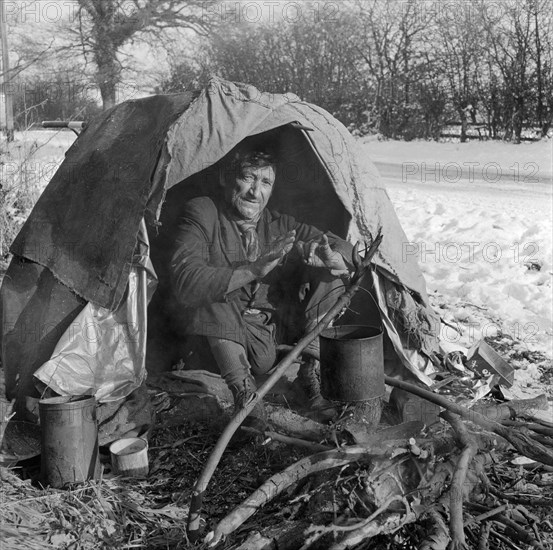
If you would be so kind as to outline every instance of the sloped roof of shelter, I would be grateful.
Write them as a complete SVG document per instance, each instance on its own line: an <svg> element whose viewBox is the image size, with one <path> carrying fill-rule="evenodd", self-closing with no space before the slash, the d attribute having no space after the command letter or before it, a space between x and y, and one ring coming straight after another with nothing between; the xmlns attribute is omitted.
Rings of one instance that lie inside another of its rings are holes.
<svg viewBox="0 0 553 550"><path fill-rule="evenodd" d="M413 257L402 257L404 244L407 240L373 163L361 161L355 141L343 125L321 108L302 101L294 95L264 93L251 86L214 79L198 94L159 95L125 102L95 118L66 154L65 160L42 195L12 247L13 253L49 268L57 279L87 300L111 309L119 304L125 291L140 221L144 216L151 224L158 217L165 190L216 162L244 138L292 123L309 128L301 129L324 169L340 201L351 218L348 236L352 241L370 239L381 226L384 237L376 263L394 279L417 293L426 301L425 282Z"/></svg>

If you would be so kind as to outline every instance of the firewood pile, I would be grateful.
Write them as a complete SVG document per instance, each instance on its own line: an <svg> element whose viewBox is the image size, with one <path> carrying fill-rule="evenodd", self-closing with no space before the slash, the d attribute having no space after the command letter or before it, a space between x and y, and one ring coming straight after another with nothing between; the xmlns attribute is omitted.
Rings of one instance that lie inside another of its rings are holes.
<svg viewBox="0 0 553 550"><path fill-rule="evenodd" d="M209 546L221 544L248 521L250 534L240 549L375 548L496 548L553 547L553 533L547 510L553 503L553 425L542 420L530 422L534 411L547 406L547 399L542 396L530 402L513 403L511 408L493 405L471 412L486 417L494 416L514 443L470 420L464 421L457 415L447 411L442 413L443 421L427 428L415 421L384 429L367 436L361 444L347 444L346 440L353 437L347 428L330 430L324 441L329 450L321 450L321 443L299 427L293 436L288 422L288 435L282 439L277 432L267 435L276 441L316 451L267 479L238 506L215 524L204 539ZM280 499L277 514L283 520L279 526L256 523L255 516L265 508L275 506L274 499ZM535 460L535 449L528 452L534 459L524 458L523 453L534 441L544 447L539 452L543 462ZM277 411L271 414L279 424Z"/></svg>
<svg viewBox="0 0 553 550"><path fill-rule="evenodd" d="M150 474L142 479L119 478L107 472L102 480L77 486L68 491L43 488L31 479L33 465L20 465L15 469L2 469L0 537L4 548L194 548L248 549L409 548L553 548L553 525L549 516L553 500L553 467L526 457L502 436L449 413L429 427L419 420L385 426L392 413L385 407L382 425L372 433L348 421L347 409L340 421L325 427L281 405L269 405L272 430L247 441L233 441L224 454L205 496L201 525L201 543L191 544L185 527L194 485L228 419L228 408L221 410L215 398L179 395L179 384L173 384L174 392L168 394L166 410L159 413L158 423L150 441ZM539 413L548 403L543 396L529 402L479 405L473 409L516 434L520 432L549 450L553 449L553 427ZM210 401L211 405L196 406L199 399Z"/></svg>

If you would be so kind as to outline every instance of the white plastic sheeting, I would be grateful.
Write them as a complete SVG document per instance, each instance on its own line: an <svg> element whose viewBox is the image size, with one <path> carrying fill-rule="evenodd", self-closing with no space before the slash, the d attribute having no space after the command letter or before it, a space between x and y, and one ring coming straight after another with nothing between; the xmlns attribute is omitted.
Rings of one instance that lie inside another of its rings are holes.
<svg viewBox="0 0 553 550"><path fill-rule="evenodd" d="M35 372L34 376L60 395L74 395L93 394L99 402L113 401L125 397L142 384L146 376L145 364L147 325L147 305L156 285L156 278L148 256L148 243L145 225L142 221L138 238L137 255L135 253L125 298L114 312L89 302L59 340L50 359Z"/></svg>

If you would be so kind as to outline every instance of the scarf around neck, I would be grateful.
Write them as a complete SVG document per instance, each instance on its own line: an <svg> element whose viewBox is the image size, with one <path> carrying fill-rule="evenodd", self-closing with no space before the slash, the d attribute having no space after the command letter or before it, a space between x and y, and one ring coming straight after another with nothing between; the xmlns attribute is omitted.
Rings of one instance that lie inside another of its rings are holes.
<svg viewBox="0 0 553 550"><path fill-rule="evenodd" d="M249 262L255 262L259 257L261 252L260 250L259 239L257 231L257 224L261 216L261 212L254 220L234 220L241 234L246 252L246 257Z"/></svg>

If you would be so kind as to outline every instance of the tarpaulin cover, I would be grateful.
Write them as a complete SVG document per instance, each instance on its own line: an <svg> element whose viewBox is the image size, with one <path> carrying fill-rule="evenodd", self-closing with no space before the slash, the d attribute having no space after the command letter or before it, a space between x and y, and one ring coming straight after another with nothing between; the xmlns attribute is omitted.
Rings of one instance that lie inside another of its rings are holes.
<svg viewBox="0 0 553 550"><path fill-rule="evenodd" d="M69 150L64 161L45 190L11 248L14 256L2 287L1 306L10 321L2 320L2 361L13 384L23 372L22 387L28 387L28 374L50 358L58 339L87 302L114 311L120 305L128 284L140 221L145 218L150 227L156 223L166 191L194 174L198 174L221 158L246 136L278 130L287 158L300 169L295 177L289 174L281 187L276 186L272 199L276 206L284 204L303 221L316 225L317 218L340 217L343 231L330 227L351 241L370 240L381 227L384 237L376 262L385 280L393 281L402 295L399 302L392 289L380 284L379 303L386 314L388 295L408 311L402 322L412 314L418 319L422 311L430 317L424 280L414 257L402 255L406 238L374 166L359 154L354 140L343 125L322 109L302 101L294 95L266 94L251 86L214 79L198 94L159 95L125 102L94 119ZM27 344L14 329L30 319L38 319L41 326L52 326L53 330L37 330L37 341ZM436 337L429 331L427 341L418 339L417 349L431 348L430 341ZM388 324L392 331L398 320L391 316ZM24 275L24 281L8 280L19 275ZM404 344L395 339L396 349Z"/></svg>
<svg viewBox="0 0 553 550"><path fill-rule="evenodd" d="M141 385L146 375L145 365L146 339L145 323L146 319L146 298L143 288L146 275L143 270L132 268L129 278L129 288L126 298L114 312L89 302L57 343L50 360L44 363L33 375L60 395L94 395L97 401L112 401L126 396Z"/></svg>
<svg viewBox="0 0 553 550"><path fill-rule="evenodd" d="M169 130L167 146L170 161L167 167L165 188L169 188L215 163L247 136L261 134L292 124L301 131L325 173L306 170L304 164L310 159L296 137L298 133L280 135L281 147L284 151L284 179L278 172L274 195L285 193L294 200L281 200L286 212L323 229L332 229L353 242L370 242L381 228L383 239L374 261L383 279L374 283L384 325L403 364L424 382L430 383L424 372L432 372L432 363L419 355L420 350L429 356L438 349L437 330L440 321L428 304L426 285L415 256L405 254L407 239L376 169L343 125L322 108L302 101L297 96L265 93L252 86L214 79ZM346 212L339 215L348 220L344 235L326 220L336 216L339 203ZM331 194L325 187L330 182ZM394 285L386 284L386 280L392 281Z"/></svg>
<svg viewBox="0 0 553 550"><path fill-rule="evenodd" d="M67 152L65 159L42 194L11 248L12 253L48 268L59 281L83 298L105 308L114 309L119 305L125 291L130 270L140 222L144 215L152 184L152 180L168 128L189 105L193 94L164 95L123 102L92 121Z"/></svg>
<svg viewBox="0 0 553 550"><path fill-rule="evenodd" d="M190 105L190 94L158 96L122 103L92 123L69 150L63 163L44 192L11 248L13 253L49 268L59 280L87 300L108 308L117 307L125 289L139 225L151 195L162 197L153 186L153 176L166 137L170 160L166 169L165 188L169 188L220 159L246 136L267 131L294 121L312 129L305 132L325 169L340 201L351 217L350 237L368 239L382 226L384 237L376 262L397 280L426 300L426 292L424 280L413 255L403 256L403 245L408 241L373 164L366 161L359 167L356 143L345 127L321 108L301 101L296 96L264 93L251 86L214 79Z"/></svg>

